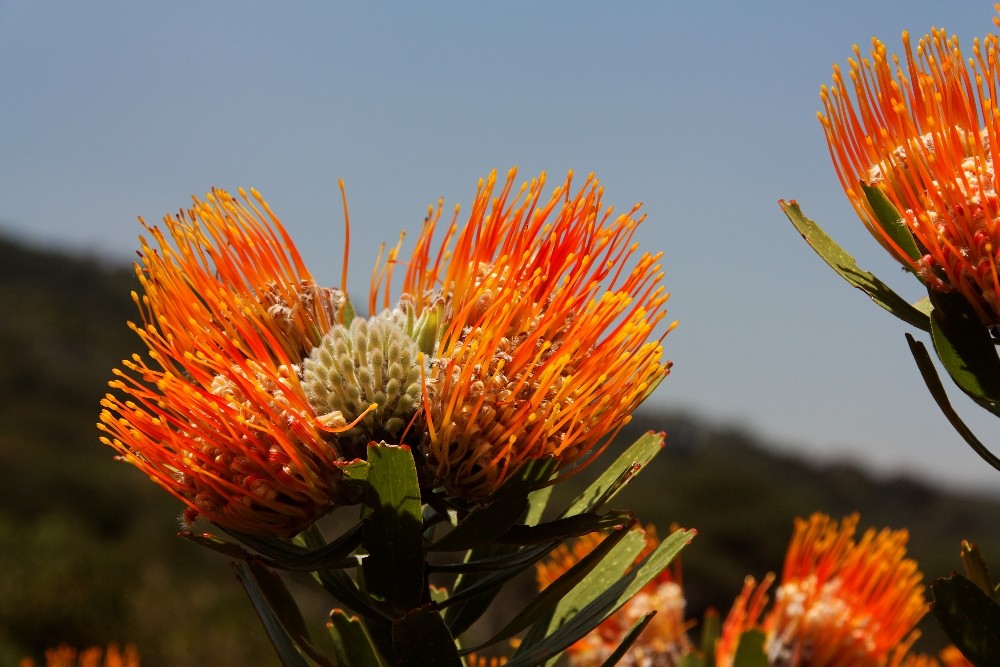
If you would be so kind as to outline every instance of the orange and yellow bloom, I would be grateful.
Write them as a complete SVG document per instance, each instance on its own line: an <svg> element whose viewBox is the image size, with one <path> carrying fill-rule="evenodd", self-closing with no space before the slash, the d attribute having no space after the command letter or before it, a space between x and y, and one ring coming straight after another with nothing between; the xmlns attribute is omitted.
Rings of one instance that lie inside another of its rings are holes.
<svg viewBox="0 0 1000 667"><path fill-rule="evenodd" d="M92 647L80 651L66 644L45 651L45 667L140 667L140 658L135 646L128 645L121 649L113 643L105 647ZM19 663L20 667L35 667L35 662L29 658L24 658Z"/></svg>
<svg viewBox="0 0 1000 667"><path fill-rule="evenodd" d="M340 456L301 388L297 366L335 321L344 297L337 291L317 287L281 226L256 191L238 200L217 189L180 216L165 218L166 232L149 226L155 245L142 240L141 258L136 270L144 294L132 294L142 314L143 325L131 325L149 349L148 357L133 355L111 384L118 391L105 397L99 426L107 435L102 440L189 506L184 516L189 523L199 516L231 529L256 534L293 535L327 512L338 497Z"/></svg>
<svg viewBox="0 0 1000 667"><path fill-rule="evenodd" d="M758 587L749 579L724 625L716 663L722 666L731 665L740 633L749 629L763 630L768 664L857 667L899 664L918 634L913 628L927 610L921 574L914 560L906 557L907 532L869 529L856 541L857 514L848 517L839 523L818 512L806 520L796 519L795 530L787 552L780 584L775 590L773 608L763 616L767 590L773 580L769 577Z"/></svg>
<svg viewBox="0 0 1000 667"><path fill-rule="evenodd" d="M342 482L340 465L364 454L368 441L410 445L421 452L422 480L453 495L481 501L526 460L554 455L562 468L594 457L668 371L660 341L652 335L665 314L659 255L635 254L636 208L615 218L602 204L602 190L592 176L574 193L570 178L543 201L544 174L512 197L514 170L495 197L495 174L481 184L468 221L462 229L453 223L436 253L430 249L441 207L427 219L411 260L403 263L396 247L372 281L369 318L357 317L344 291L317 286L279 220L255 191L235 198L217 189L183 213L164 219L165 230L147 226L153 242L143 241L136 269L143 294L134 294L143 322L132 326L149 351L125 361L102 404L101 439L187 505L185 523L202 517L229 529L250 534L292 536L353 495ZM389 296L393 267L407 264L402 296L394 307Z"/></svg>
<svg viewBox="0 0 1000 667"><path fill-rule="evenodd" d="M835 66L833 85L821 89L824 111L820 116L840 181L862 219L885 248L933 290L961 292L987 325L1000 324L1000 213L995 166L1000 144L1000 110L995 106L1000 78L1000 45L996 33L975 41L968 61L956 39L937 29L920 40L915 54L908 34L904 33L905 61L889 56L883 43L874 39L870 58L863 58L856 46L847 81ZM904 247L884 229L859 184L877 185L899 212L916 242L916 249Z"/></svg>
<svg viewBox="0 0 1000 667"><path fill-rule="evenodd" d="M554 455L563 466L595 456L670 370L662 358L661 338L650 338L665 314L666 294L658 254L638 253L632 235L645 216L636 217L639 206L617 217L602 204L603 187L590 175L574 193L571 175L544 200L545 174L513 194L514 170L495 196L495 173L482 183L464 228L452 223L435 254L430 247L441 210L429 216L406 274L403 290L419 311L441 303L443 328L425 390L426 435L423 447L435 479L452 493L469 498L484 498L524 461Z"/></svg>

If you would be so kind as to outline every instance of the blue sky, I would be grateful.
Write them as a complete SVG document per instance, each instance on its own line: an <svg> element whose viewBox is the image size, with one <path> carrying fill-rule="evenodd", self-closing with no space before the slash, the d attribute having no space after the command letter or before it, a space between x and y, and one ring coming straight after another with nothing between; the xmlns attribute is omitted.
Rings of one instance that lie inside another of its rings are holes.
<svg viewBox="0 0 1000 667"><path fill-rule="evenodd" d="M818 122L819 86L829 81L832 63L845 63L855 42L865 49L875 34L897 52L901 30L923 35L931 26L947 27L971 50L972 37L993 30L990 2L690 3L658 2L602 3L270 3L258 2L84 3L1 0L0 10L0 229L30 240L130 261L139 231L136 215L153 222L211 188L258 187L289 229L314 273L323 283L339 283L343 230L337 178L346 182L353 225L350 288L362 296L380 241L394 242L401 228L416 232L429 203L469 204L480 176L516 165L525 179L544 169L555 183L572 167L580 176L594 170L605 186L605 200L622 210L641 200L649 217L638 237L646 249L663 249L670 314L681 323L665 342L675 370L647 405L694 410L712 420L746 426L792 450L819 458L849 457L883 470L909 470L956 485L997 488L998 473L986 467L955 435L925 391L902 336L909 329L839 280L800 239L776 206L778 198L794 198L868 268L915 300L920 294L863 229L837 184ZM1000 429L958 395L956 404L983 439L997 441Z"/></svg>

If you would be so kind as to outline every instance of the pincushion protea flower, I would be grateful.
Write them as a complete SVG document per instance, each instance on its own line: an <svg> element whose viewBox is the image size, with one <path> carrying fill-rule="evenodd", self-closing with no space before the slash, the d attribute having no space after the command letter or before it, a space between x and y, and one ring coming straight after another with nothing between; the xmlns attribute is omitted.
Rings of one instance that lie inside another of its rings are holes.
<svg viewBox="0 0 1000 667"><path fill-rule="evenodd" d="M525 460L555 455L562 467L595 457L670 369L662 359L661 338L649 340L666 311L659 255L637 254L632 237L643 216L636 218L638 207L616 217L602 205L603 190L591 174L574 194L571 175L544 201L545 173L513 194L514 169L496 196L496 173L481 183L468 220L460 231L454 221L435 254L430 247L442 207L428 217L405 277L404 291L418 312L437 306L443 308L441 337L426 383L424 403L427 428L423 452L436 481L454 495L482 500Z"/></svg>
<svg viewBox="0 0 1000 667"><path fill-rule="evenodd" d="M186 212L163 220L167 231L147 226L155 244L142 240L141 260L135 267L144 295L133 294L144 323L131 325L149 349L148 359L134 354L110 385L118 391L105 397L99 427L106 433L105 442L188 506L184 517L189 523L199 515L227 528L253 534L293 536L331 508L339 492L339 453L330 443L327 432L337 430L318 421L300 385L297 366L336 320L344 298L340 292L317 287L283 228L257 192L241 193L242 202L217 189Z"/></svg>
<svg viewBox="0 0 1000 667"><path fill-rule="evenodd" d="M718 666L731 665L739 634L748 629L759 628L766 633L765 649L769 665L854 666L900 664L918 632L912 629L927 610L921 574L914 561L905 557L906 531L867 530L858 542L854 538L859 516L848 516L840 524L817 512L807 520L797 519L773 607L761 621L770 577L759 587L749 580L724 626L717 656Z"/></svg>
<svg viewBox="0 0 1000 667"><path fill-rule="evenodd" d="M966 60L955 37L948 37L942 29L921 38L915 56L908 35L904 32L905 66L894 56L891 62L883 43L874 38L870 59L861 57L858 47L850 64L850 84L846 83L839 68L835 67L833 85L821 91L825 112L820 117L839 178L852 203L873 234L895 258L913 270L931 289L961 292L988 326L1000 323L1000 278L1000 212L995 165L1000 142L996 103L1000 72L997 35L992 34L973 44L973 58ZM883 229L859 184L877 185L902 216L917 243L916 251L904 249Z"/></svg>
<svg viewBox="0 0 1000 667"><path fill-rule="evenodd" d="M93 647L79 651L71 646L65 645L45 650L45 667L140 667L140 658L135 646L128 645L121 649L114 643L108 645L106 649L102 647ZM35 667L35 662L29 658L24 658L19 662L19 667Z"/></svg>
<svg viewBox="0 0 1000 667"><path fill-rule="evenodd" d="M663 571L593 631L567 649L568 663L574 667L596 667L605 664L637 621L651 610L657 612L628 651L617 664L625 666L660 665L666 666L679 664L683 656L691 653L693 646L686 632L694 623L684 619L686 602L682 587L679 560L672 567ZM561 545L547 559L536 564L536 580L542 590L595 548L603 537L598 533L590 533L573 541L569 546ZM635 559L638 563L660 543L654 528L651 524L645 530L647 546Z"/></svg>
<svg viewBox="0 0 1000 667"><path fill-rule="evenodd" d="M665 313L659 255L634 256L635 209L614 219L602 206L598 182L590 176L575 195L570 194L571 177L542 205L544 174L511 199L513 169L500 195L492 200L496 174L481 184L468 224L459 232L453 224L432 263L430 243L442 208L428 218L407 270L401 299L391 308L389 294L398 246L372 281L369 319L356 317L343 291L317 286L281 224L256 191L238 200L217 189L186 212L164 219L166 231L147 226L155 243L143 242L137 272L144 294L134 296L144 324L132 325L150 352L124 361L99 418L104 441L188 506L183 519L189 523L201 516L221 526L250 534L292 536L344 500L339 464L364 454L369 441L414 445L421 449L422 477L462 498L483 501L522 461L554 455L563 467L596 455L668 371L659 340L648 340Z"/></svg>

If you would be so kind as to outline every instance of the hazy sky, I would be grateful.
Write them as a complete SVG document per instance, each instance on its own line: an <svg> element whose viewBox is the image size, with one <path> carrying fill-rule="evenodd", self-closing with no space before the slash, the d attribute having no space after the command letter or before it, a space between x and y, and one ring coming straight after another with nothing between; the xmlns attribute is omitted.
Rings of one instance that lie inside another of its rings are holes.
<svg viewBox="0 0 1000 667"><path fill-rule="evenodd" d="M675 370L649 404L696 410L710 419L744 425L786 447L818 457L848 456L888 470L904 468L954 483L999 488L1000 474L983 465L951 429L926 392L903 338L908 328L841 281L801 240L776 206L778 198L794 198L860 261L915 301L920 293L865 232L836 182L817 117L819 87L830 80L832 62L845 63L855 42L866 50L874 34L898 52L902 29L921 36L932 26L947 27L971 51L972 37L992 30L993 4L898 1L725 3L691 2L334 3L192 2L149 3L0 1L0 228L31 240L131 261L139 230L136 215L153 222L214 187L258 187L289 229L314 273L324 283L339 284L343 229L337 179L346 181L353 223L351 289L364 296L379 241L394 242L401 228L417 232L428 203L469 204L480 176L516 165L525 179L545 169L554 184L572 167L580 176L594 170L605 186L605 201L622 210L641 200L649 217L638 237L646 249L663 249L670 314L681 323L664 343ZM1000 429L954 391L957 407L986 441L1000 442Z"/></svg>

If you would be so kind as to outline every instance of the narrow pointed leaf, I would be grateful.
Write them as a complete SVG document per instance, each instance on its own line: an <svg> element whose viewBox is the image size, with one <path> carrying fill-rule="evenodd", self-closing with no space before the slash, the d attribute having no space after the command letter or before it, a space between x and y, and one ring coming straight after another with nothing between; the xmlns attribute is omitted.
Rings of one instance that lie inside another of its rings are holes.
<svg viewBox="0 0 1000 667"><path fill-rule="evenodd" d="M395 664L401 667L425 667L431 665L443 667L463 667L454 639L445 624L439 613L423 607L407 614L393 623L392 639L397 659Z"/></svg>
<svg viewBox="0 0 1000 667"><path fill-rule="evenodd" d="M519 558L514 565L501 569L479 572L463 573L461 577L462 581L456 584L448 599L439 605L441 608L450 607L487 593L493 593L508 581L519 574L542 558L558 545L558 541L533 547L528 547L521 549L523 558Z"/></svg>
<svg viewBox="0 0 1000 667"><path fill-rule="evenodd" d="M932 334L935 350L942 363L957 385L970 396L979 402L997 403L1000 399L1000 358L997 354L997 349L988 331L970 305L961 294L932 291L929 294L933 309L931 314Z"/></svg>
<svg viewBox="0 0 1000 667"><path fill-rule="evenodd" d="M375 618L389 619L389 617L384 611L376 607L372 602L358 587L354 580L345 572L339 569L315 571L314 576L324 589L352 611L370 619Z"/></svg>
<svg viewBox="0 0 1000 667"><path fill-rule="evenodd" d="M925 331L931 330L928 317L915 308L876 277L858 266L855 260L834 241L814 222L803 215L797 203L793 201L780 201L780 206L793 225L818 255L846 281L864 292L876 303L897 317L910 324Z"/></svg>
<svg viewBox="0 0 1000 667"><path fill-rule="evenodd" d="M501 580L494 585L489 585L489 578L500 570L507 571L513 568L507 563L503 567L490 564L499 559L507 559L512 553L530 554L529 550L489 545L470 550L466 553L465 564L485 563L485 567L473 566L469 571L461 573L457 579L448 600L439 603L444 610L444 620L454 636L460 636L484 614L502 586L509 578ZM545 554L524 561L524 568L529 567Z"/></svg>
<svg viewBox="0 0 1000 667"><path fill-rule="evenodd" d="M653 610L642 616L633 626L613 653L602 663L602 667L614 667L622 659L657 612Z"/></svg>
<svg viewBox="0 0 1000 667"><path fill-rule="evenodd" d="M558 603L586 577L600 562L628 533L624 528L610 534L589 553L573 565L530 601L526 605L507 625L486 642L474 650L479 650L515 635L523 630L554 609Z"/></svg>
<svg viewBox="0 0 1000 667"><path fill-rule="evenodd" d="M374 644L363 623L358 617L349 616L340 609L333 609L330 615L330 622L328 626L334 644L336 661L338 665L354 667L384 667L375 648Z"/></svg>
<svg viewBox="0 0 1000 667"><path fill-rule="evenodd" d="M999 602L985 562L976 544L963 540L961 546L960 556L967 578L974 583L991 598Z"/></svg>
<svg viewBox="0 0 1000 667"><path fill-rule="evenodd" d="M257 557L238 545L220 538L210 533L194 533L191 531L185 530L179 532L178 536L193 542L229 557L238 560L246 560Z"/></svg>
<svg viewBox="0 0 1000 667"><path fill-rule="evenodd" d="M283 570L312 572L333 567L351 567L357 565L357 561L348 559L361 543L361 523L354 526L333 542L314 549L291 543L285 543L279 548L269 539L233 533L229 533L265 556L263 558L244 552L243 560L249 557L258 558L270 567ZM200 537L213 539L204 540L194 536L188 538L213 548L209 542L217 539L207 534ZM270 554L262 554L267 550Z"/></svg>
<svg viewBox="0 0 1000 667"><path fill-rule="evenodd" d="M525 667L543 664L557 655L589 632L636 594L639 590L660 573L693 537L696 531L680 529L674 532L628 572L623 573L645 544L645 537L637 531L631 531L586 579L560 602L548 625L548 629L541 632L535 629L542 627L543 621L531 628L507 667Z"/></svg>
<svg viewBox="0 0 1000 667"><path fill-rule="evenodd" d="M601 561L579 586L563 597L555 608L543 619L533 625L523 637L520 646L513 657L515 667L519 664L518 659L529 660L523 664L544 664L547 659L576 641L603 620L604 615L598 615L584 632L554 653L545 654L546 641L552 646L552 638L585 610L587 606L604 592L613 588L624 589L626 572L646 545L645 535L640 531L631 529ZM543 647L539 651L531 650L539 646Z"/></svg>
<svg viewBox="0 0 1000 667"><path fill-rule="evenodd" d="M463 551L488 542L502 534L525 515L530 506L528 497L531 492L539 488L551 475L557 462L553 457L528 461L496 491L490 504L474 510L449 533L429 547L429 551Z"/></svg>
<svg viewBox="0 0 1000 667"><path fill-rule="evenodd" d="M663 450L665 434L651 431L643 435L631 445L593 482L572 502L563 515L570 516L586 511L596 511L611 499L638 470L634 466L644 467Z"/></svg>
<svg viewBox="0 0 1000 667"><path fill-rule="evenodd" d="M765 639L764 633L758 630L748 630L741 634L737 645L733 661L733 667L768 667L768 662L764 647Z"/></svg>
<svg viewBox="0 0 1000 667"><path fill-rule="evenodd" d="M368 462L360 459L356 459L352 461L338 464L338 467L341 471L346 481L351 482L366 482L369 468Z"/></svg>
<svg viewBox="0 0 1000 667"><path fill-rule="evenodd" d="M925 347L911 336L906 334L908 344L926 385L930 393L942 412L956 430L982 459L996 469L1000 470L1000 458L996 457L986 446L981 443L971 430L961 419L952 406L945 390L938 376L933 363Z"/></svg>
<svg viewBox="0 0 1000 667"><path fill-rule="evenodd" d="M307 667L307 663L299 649L306 651L319 665L331 665L327 660L312 648L303 619L294 600L277 575L266 568L256 560L233 562L239 580L247 592L283 665L287 667Z"/></svg>
<svg viewBox="0 0 1000 667"><path fill-rule="evenodd" d="M369 596L381 603L393 614L401 614L420 605L424 584L424 557L421 514L421 500L416 468L409 448L386 445L371 445L368 449L369 470L365 504L371 513L364 519L362 543L368 554L363 560L362 569Z"/></svg>
<svg viewBox="0 0 1000 667"><path fill-rule="evenodd" d="M538 553L539 549L521 549L506 547L496 547L489 550L493 555L486 556L480 554L488 550L471 550L467 559L459 563L433 563L428 566L429 572L473 573L478 572L493 572L510 568L525 567L532 565L539 559ZM554 541L547 546L551 549L559 544Z"/></svg>
<svg viewBox="0 0 1000 667"><path fill-rule="evenodd" d="M703 662L703 667L715 667L715 648L718 640L721 636L721 621L718 613L713 609L707 609L703 616L701 639L701 652L704 657Z"/></svg>
<svg viewBox="0 0 1000 667"><path fill-rule="evenodd" d="M531 492L528 496L529 507L523 522L527 525L536 525L541 519L552 493L554 486L550 485Z"/></svg>
<svg viewBox="0 0 1000 667"><path fill-rule="evenodd" d="M500 537L496 538L496 542L500 544L522 545L539 544L583 535L601 530L616 529L628 525L634 521L634 513L630 511L613 510L603 514L588 513L576 515L543 523L536 526L514 525Z"/></svg>
<svg viewBox="0 0 1000 667"><path fill-rule="evenodd" d="M960 575L954 574L948 578L935 580L931 586L934 599L932 611L943 629L955 645L969 661L976 665L1000 665L1000 606L974 583Z"/></svg>
<svg viewBox="0 0 1000 667"><path fill-rule="evenodd" d="M880 188L862 183L861 187L882 229L910 259L915 261L921 259L921 254L911 232L902 217Z"/></svg>

